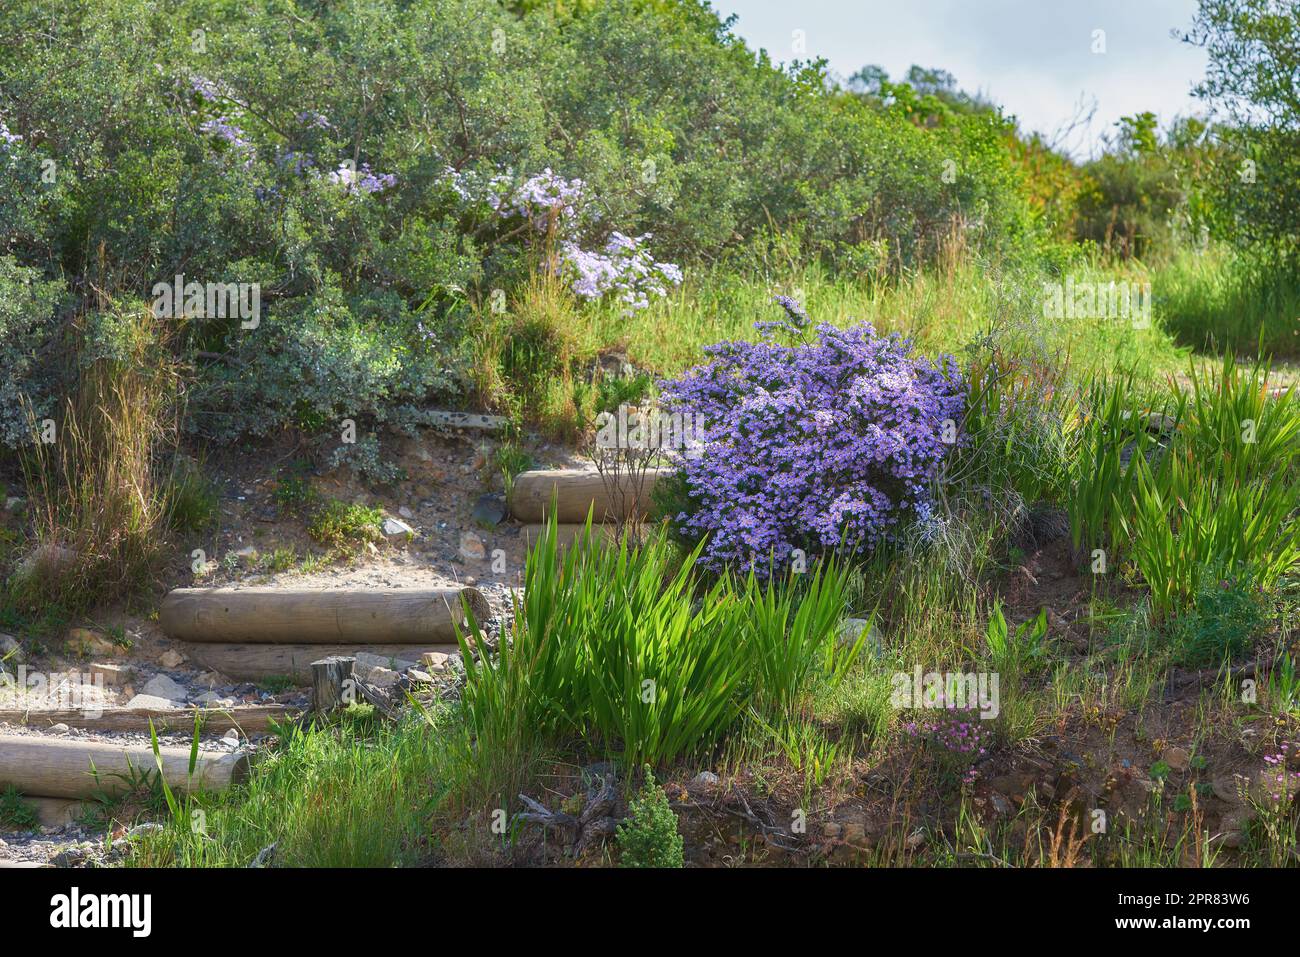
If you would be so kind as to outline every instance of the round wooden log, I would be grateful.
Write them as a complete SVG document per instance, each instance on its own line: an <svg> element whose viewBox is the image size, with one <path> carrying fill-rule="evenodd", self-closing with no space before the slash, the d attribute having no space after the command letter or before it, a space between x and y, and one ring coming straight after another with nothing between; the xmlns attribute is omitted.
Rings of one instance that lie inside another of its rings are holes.
<svg viewBox="0 0 1300 957"><path fill-rule="evenodd" d="M562 552L580 538L585 525L577 523L559 523L556 528L557 546ZM614 525L592 525L592 541L613 543L617 541L617 530ZM531 548L545 533L546 525L539 523L533 523L523 526L522 535Z"/></svg>
<svg viewBox="0 0 1300 957"><path fill-rule="evenodd" d="M197 710L186 708L148 709L107 708L100 712L76 710L0 710L0 724L48 728L56 724L99 731L123 731L148 732L151 722L156 731L193 732ZM222 732L233 728L241 731L246 736L267 731L273 722L288 721L302 710L288 705L275 704L271 705L240 705L227 709L200 709L202 733Z"/></svg>
<svg viewBox="0 0 1300 957"><path fill-rule="evenodd" d="M357 658L346 656L331 656L311 663L313 685L312 708L316 712L327 713L350 703L353 698L355 686L354 670Z"/></svg>
<svg viewBox="0 0 1300 957"><path fill-rule="evenodd" d="M545 521L554 498L558 523L585 523L589 509L594 509L592 523L615 522L648 512L651 504L651 493L656 483L670 471L665 469L648 469L639 476L621 475L616 483L613 476L602 477L597 471L582 469L559 469L522 472L514 478L509 500L510 514L520 522L533 523Z"/></svg>
<svg viewBox="0 0 1300 957"><path fill-rule="evenodd" d="M174 639L193 642L355 644L375 643L394 644L407 643L428 645L455 642L455 626L465 627L462 596L482 621L491 615L486 602L476 589L456 587L436 589L358 589L296 590L272 588L212 589L175 589L163 599L158 617L165 634Z"/></svg>
<svg viewBox="0 0 1300 957"><path fill-rule="evenodd" d="M22 794L87 800L100 793L115 794L126 791L131 771L157 773L158 767L152 749L146 746L127 746L99 741L71 740L30 735L14 736L0 734L0 788L12 785ZM190 748L167 746L159 749L163 764L163 777L174 791L185 793L194 790L220 791L247 778L249 758L246 753L199 753L192 779L188 773Z"/></svg>
<svg viewBox="0 0 1300 957"><path fill-rule="evenodd" d="M354 656L360 652L401 661L419 662L427 652L459 653L459 646L448 643L426 644L363 644L342 645L320 644L253 644L208 642L183 646L184 653L204 666L236 680L257 682L272 678L288 678L304 686L312 684L312 662L333 655Z"/></svg>

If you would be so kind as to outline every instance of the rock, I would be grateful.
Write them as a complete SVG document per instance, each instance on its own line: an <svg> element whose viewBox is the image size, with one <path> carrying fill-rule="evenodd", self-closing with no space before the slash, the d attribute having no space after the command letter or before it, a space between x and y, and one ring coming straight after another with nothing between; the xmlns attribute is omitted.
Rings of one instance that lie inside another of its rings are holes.
<svg viewBox="0 0 1300 957"><path fill-rule="evenodd" d="M199 686L211 689L218 687L230 687L233 683L228 677L220 673L213 671L209 671L199 676L194 683Z"/></svg>
<svg viewBox="0 0 1300 957"><path fill-rule="evenodd" d="M101 663L92 663L87 667L92 679L100 680L106 687L115 688L123 686L129 682L134 675L134 669L127 665L120 665Z"/></svg>
<svg viewBox="0 0 1300 957"><path fill-rule="evenodd" d="M399 682L399 673L385 667L374 667L365 673L364 678L368 683L382 689L391 687Z"/></svg>
<svg viewBox="0 0 1300 957"><path fill-rule="evenodd" d="M417 662L401 659L395 659L358 651L355 656L356 660L356 670L363 672L372 669L381 668L386 670L403 671L415 666Z"/></svg>
<svg viewBox="0 0 1300 957"><path fill-rule="evenodd" d="M127 709L138 710L163 710L177 707L177 703L168 699L148 694L138 694L133 697L123 706Z"/></svg>
<svg viewBox="0 0 1300 957"><path fill-rule="evenodd" d="M12 513L20 510L25 504L25 499L17 496L11 496L6 498L5 503L5 510Z"/></svg>
<svg viewBox="0 0 1300 957"><path fill-rule="evenodd" d="M1178 772L1186 771L1190 764L1190 755L1187 750L1179 747L1173 747L1166 750L1163 755L1163 761L1168 765L1171 770Z"/></svg>
<svg viewBox="0 0 1300 957"><path fill-rule="evenodd" d="M442 672L448 670L450 657L448 654L440 652L428 652L423 655L421 662L434 672Z"/></svg>
<svg viewBox="0 0 1300 957"><path fill-rule="evenodd" d="M238 747L241 740L238 730L231 728L226 731L221 740L224 745Z"/></svg>
<svg viewBox="0 0 1300 957"><path fill-rule="evenodd" d="M75 551L59 545L45 544L33 549L23 560L15 571L15 578L19 580L27 579L36 574L55 574L75 562L77 555Z"/></svg>
<svg viewBox="0 0 1300 957"><path fill-rule="evenodd" d="M165 829L164 825L157 822L146 822L133 827L123 835L128 840L137 839L151 834L162 833Z"/></svg>
<svg viewBox="0 0 1300 957"><path fill-rule="evenodd" d="M65 734L70 730L69 726L65 723L56 723L47 729L50 734Z"/></svg>
<svg viewBox="0 0 1300 957"><path fill-rule="evenodd" d="M708 771L702 771L695 776L692 780L692 784L703 785L714 785L719 782L719 778L715 773Z"/></svg>
<svg viewBox="0 0 1300 957"><path fill-rule="evenodd" d="M850 647L857 642L864 630L868 629L871 624L870 620L858 618L847 618L842 623L837 642L843 647ZM884 647L875 628L871 627L863 644L863 650L877 658L884 658Z"/></svg>
<svg viewBox="0 0 1300 957"><path fill-rule="evenodd" d="M414 530L404 522L396 518L386 517L382 525L382 533L390 541L414 539Z"/></svg>
<svg viewBox="0 0 1300 957"><path fill-rule="evenodd" d="M851 844L863 844L866 840L866 830L863 822L855 820L847 822L843 825L843 840Z"/></svg>
<svg viewBox="0 0 1300 957"><path fill-rule="evenodd" d="M189 697L187 689L166 675L160 673L148 681L141 690L141 696L153 696L163 698L173 702L183 702Z"/></svg>
<svg viewBox="0 0 1300 957"><path fill-rule="evenodd" d="M1242 803L1245 794L1246 780L1236 775L1225 775L1214 778L1211 782L1212 793L1221 800L1229 804L1237 805Z"/></svg>
<svg viewBox="0 0 1300 957"><path fill-rule="evenodd" d="M0 634L0 661L6 661L13 664L21 664L25 660L21 645L13 636L6 634Z"/></svg>
<svg viewBox="0 0 1300 957"><path fill-rule="evenodd" d="M506 517L507 509L504 497L499 495L489 493L481 496L476 500L472 513L473 520L486 528L493 528L500 524Z"/></svg>
<svg viewBox="0 0 1300 957"><path fill-rule="evenodd" d="M158 663L165 668L176 668L186 661L186 656L173 649L169 649L158 657Z"/></svg>
<svg viewBox="0 0 1300 957"><path fill-rule="evenodd" d="M411 681L418 683L432 683L433 679L431 675L417 668L408 668L405 673Z"/></svg>
<svg viewBox="0 0 1300 957"><path fill-rule="evenodd" d="M403 519L410 520L414 518L414 514L411 509L403 505L398 509L399 515Z"/></svg>
<svg viewBox="0 0 1300 957"><path fill-rule="evenodd" d="M107 657L120 657L126 654L126 649L109 639L102 633L91 629L83 628L74 628L69 631L65 645L69 653L82 656Z"/></svg>
<svg viewBox="0 0 1300 957"><path fill-rule="evenodd" d="M476 561L483 561L486 557L486 548L480 537L475 532L467 531L461 534L460 539L459 554L466 559Z"/></svg>
<svg viewBox="0 0 1300 957"><path fill-rule="evenodd" d="M235 699L223 696L215 691L209 690L198 695L191 699L194 704L200 705L206 708L229 708L235 706Z"/></svg>

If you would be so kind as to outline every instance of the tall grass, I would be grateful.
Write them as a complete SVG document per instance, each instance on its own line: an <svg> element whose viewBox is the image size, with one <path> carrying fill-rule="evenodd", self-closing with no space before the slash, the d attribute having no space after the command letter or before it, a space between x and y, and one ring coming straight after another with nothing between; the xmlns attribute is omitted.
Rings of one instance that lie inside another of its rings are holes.
<svg viewBox="0 0 1300 957"><path fill-rule="evenodd" d="M41 441L43 428L33 421L35 441L24 450L22 461L37 538L36 558L12 582L12 592L18 603L33 606L54 602L76 609L129 593L147 578L157 557L168 517L167 474L179 429L178 375L168 362L159 362L158 338L161 334L151 313L143 309L124 317L117 354L93 357L82 365L76 392L66 400L54 425L53 442Z"/></svg>
<svg viewBox="0 0 1300 957"><path fill-rule="evenodd" d="M1280 358L1300 356L1300 276L1292 268L1243 252L1216 245L1203 250L1181 248L1165 266L1154 272L1153 289L1167 328L1181 343L1210 352L1234 351L1252 355L1258 352Z"/></svg>
<svg viewBox="0 0 1300 957"><path fill-rule="evenodd" d="M661 530L637 546L627 534L611 546L586 533L562 555L552 520L530 553L523 598L517 604L514 625L494 657L480 632L460 639L468 667L461 707L479 751L513 754L572 736L621 757L627 766L660 765L713 746L752 701L788 711L808 688L810 676L822 669L833 678L842 672L857 651L834 652L837 628L844 611L847 572L833 562L813 572L808 583L765 583L752 576L742 581L725 575L708 582L695 568L698 551L683 558Z"/></svg>

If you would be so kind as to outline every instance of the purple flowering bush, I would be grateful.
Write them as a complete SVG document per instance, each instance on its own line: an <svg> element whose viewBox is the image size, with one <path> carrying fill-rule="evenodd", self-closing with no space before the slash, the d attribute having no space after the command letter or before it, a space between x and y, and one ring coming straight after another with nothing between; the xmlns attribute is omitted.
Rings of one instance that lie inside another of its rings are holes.
<svg viewBox="0 0 1300 957"><path fill-rule="evenodd" d="M849 553L862 553L894 537L909 520L924 520L931 512L929 485L949 451L965 405L966 387L955 360L947 356L937 365L912 354L908 340L877 334L869 323L842 330L825 323L814 328L795 302L781 298L787 321L757 324L764 334L760 342L723 342L706 350L712 361L689 370L681 379L660 383L666 411L703 417L703 439L680 457L678 480L687 504L675 515L678 530L691 539L707 538L701 560L712 567L765 568L789 563L796 548L810 556L843 545ZM783 332L790 343L776 341Z"/></svg>

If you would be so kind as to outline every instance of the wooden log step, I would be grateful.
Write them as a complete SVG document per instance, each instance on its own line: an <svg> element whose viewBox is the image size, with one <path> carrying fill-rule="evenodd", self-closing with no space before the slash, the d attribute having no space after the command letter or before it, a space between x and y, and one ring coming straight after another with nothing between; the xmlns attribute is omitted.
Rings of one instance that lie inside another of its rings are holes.
<svg viewBox="0 0 1300 957"><path fill-rule="evenodd" d="M0 723L44 729L60 724L83 729L116 732L127 731L148 732L151 720L156 731L192 732L196 713L195 709L138 709L106 708L96 716L84 710L0 710ZM272 723L289 720L302 710L285 704L237 706L230 709L201 709L203 733L222 732L234 728L247 736L268 731Z"/></svg>
<svg viewBox="0 0 1300 957"><path fill-rule="evenodd" d="M90 799L101 793L112 795L124 792L133 771L138 779L141 772L157 773L157 763L151 748L144 746L125 746L109 742L78 740L29 735L0 735L0 789L12 785L22 794L75 799ZM249 754L199 752L193 777L188 774L190 748L169 746L158 749L163 764L162 775L174 792L186 793L195 790L219 791L247 779Z"/></svg>
<svg viewBox="0 0 1300 957"><path fill-rule="evenodd" d="M339 644L355 645L371 643L432 645L455 642L455 626L464 627L463 597L481 621L491 616L487 603L476 589L468 587L429 589L381 589L359 588L316 590L262 588L192 588L172 590L163 600L159 613L160 626L170 638L189 642Z"/></svg>
<svg viewBox="0 0 1300 957"><path fill-rule="evenodd" d="M535 470L521 473L515 477L509 499L511 515L520 522L534 523L546 521L554 496L558 523L585 523L589 509L594 509L593 523L616 522L650 511L651 493L656 483L670 473L670 469L648 469L636 478L623 474L616 483L612 476L602 477L597 471L584 469Z"/></svg>
<svg viewBox="0 0 1300 957"><path fill-rule="evenodd" d="M184 653L208 668L236 680L257 682L270 678L288 677L304 687L312 684L312 663L330 656L355 656L359 653L368 653L379 657L419 663L426 653L439 652L450 654L459 652L459 646L449 643L411 644L255 644L206 642L184 646Z"/></svg>

